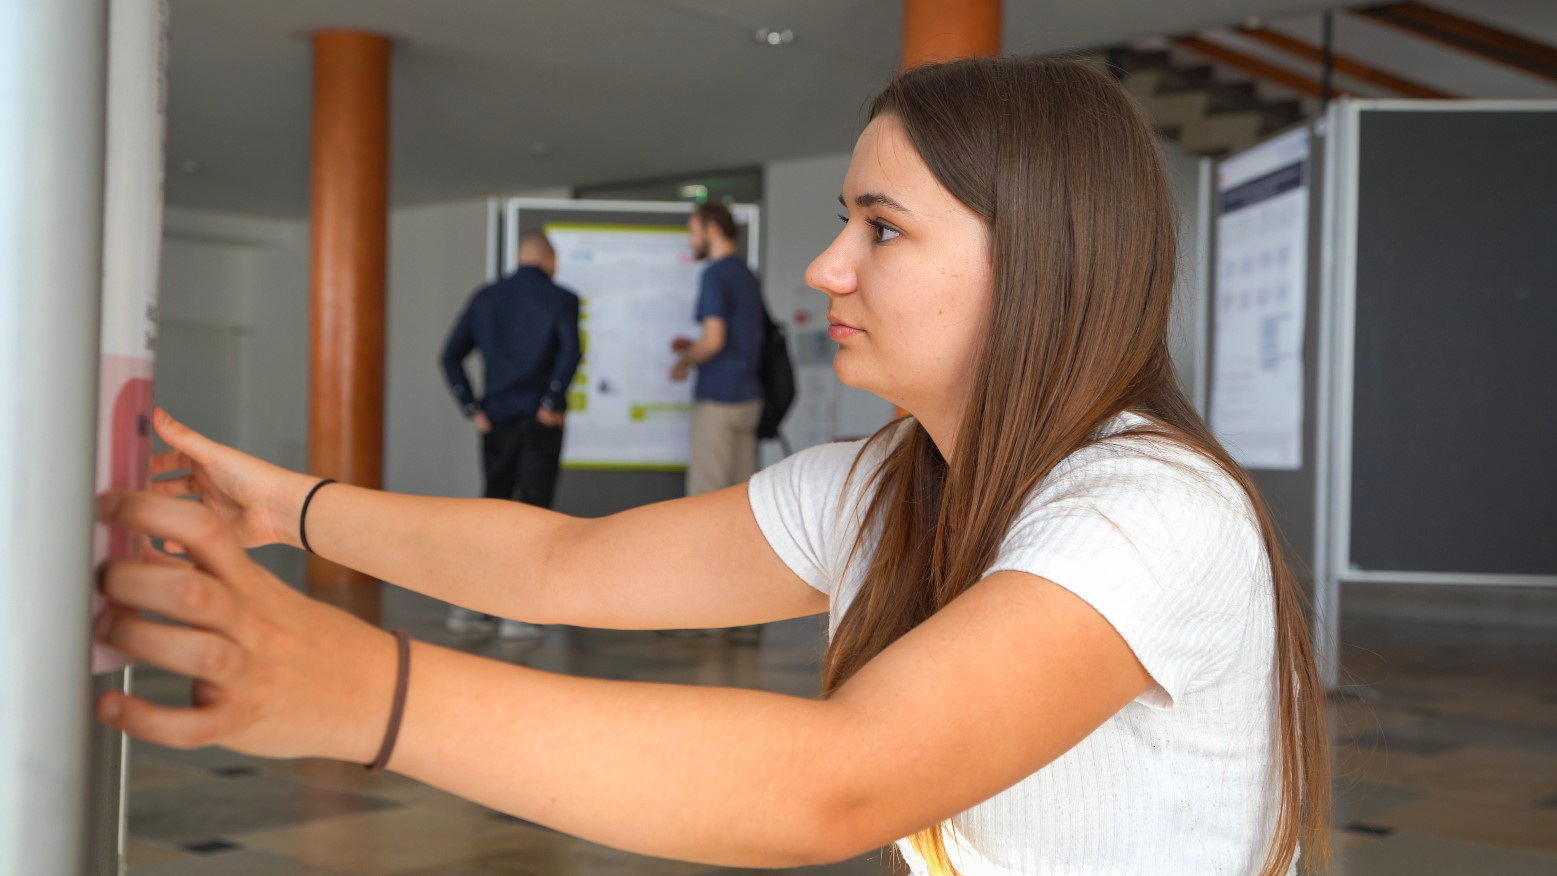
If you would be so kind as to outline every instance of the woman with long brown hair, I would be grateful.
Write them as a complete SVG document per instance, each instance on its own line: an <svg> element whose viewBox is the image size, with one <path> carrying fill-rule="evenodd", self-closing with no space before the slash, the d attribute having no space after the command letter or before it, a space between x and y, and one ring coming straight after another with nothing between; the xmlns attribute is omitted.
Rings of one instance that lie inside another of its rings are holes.
<svg viewBox="0 0 1557 876"><path fill-rule="evenodd" d="M174 449L154 462L163 495L106 495L103 519L185 545L191 565L157 553L107 568L102 585L117 605L99 635L136 658L196 678L194 707L179 710L112 693L98 703L103 720L161 744L373 762L493 807L588 839L649 854L737 866L791 866L841 859L897 840L914 871L940 874L1291 873L1301 844L1311 862L1326 859L1329 791L1323 704L1296 589L1259 496L1186 401L1172 373L1166 338L1175 261L1172 207L1151 126L1109 75L1083 61L999 59L943 64L903 73L876 100L843 184L843 231L807 271L807 282L828 296L838 376L911 412L867 441L807 449L735 488L586 521L511 503L402 496L317 481L210 442L158 412L157 428ZM250 562L239 547L276 542L305 546L332 560L459 605L527 621L628 629L733 626L823 612L830 618L823 698L567 678L404 640L298 595ZM189 624L173 628L133 611L151 609Z"/></svg>

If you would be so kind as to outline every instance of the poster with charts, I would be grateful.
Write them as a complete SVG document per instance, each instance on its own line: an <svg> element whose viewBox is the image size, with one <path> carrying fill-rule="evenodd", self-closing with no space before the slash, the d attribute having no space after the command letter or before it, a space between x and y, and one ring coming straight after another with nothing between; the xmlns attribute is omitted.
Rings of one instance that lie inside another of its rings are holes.
<svg viewBox="0 0 1557 876"><path fill-rule="evenodd" d="M1308 163L1311 139L1307 128L1296 130L1227 159L1218 166L1217 264L1214 301L1215 329L1210 416L1212 430L1239 463L1249 469L1294 470L1301 468L1303 423L1303 345L1306 298L1309 222Z"/></svg>
<svg viewBox="0 0 1557 876"><path fill-rule="evenodd" d="M702 265L692 258L685 225L621 225L549 222L543 227L557 254L556 282L580 295L580 338L584 356L569 392L563 455L564 468L608 470L682 470L689 460L692 380L673 381L669 375L677 358L670 345L677 336L696 340L700 329L692 318Z"/></svg>

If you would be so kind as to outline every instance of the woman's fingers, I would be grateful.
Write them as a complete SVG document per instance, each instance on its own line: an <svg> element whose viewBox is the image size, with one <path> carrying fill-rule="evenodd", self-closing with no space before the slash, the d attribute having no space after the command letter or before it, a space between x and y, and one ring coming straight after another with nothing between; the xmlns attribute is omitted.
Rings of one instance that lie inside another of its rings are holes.
<svg viewBox="0 0 1557 876"><path fill-rule="evenodd" d="M161 566L183 569L191 569L195 567L190 562L160 550L153 546L150 538L143 534L137 539L136 559L140 562Z"/></svg>
<svg viewBox="0 0 1557 876"><path fill-rule="evenodd" d="M153 426L158 435L171 447L182 454L187 460L186 468L195 462L204 462L212 451L222 446L171 417L164 409L159 407L154 411L152 419ZM176 469L165 469L171 471Z"/></svg>
<svg viewBox="0 0 1557 876"><path fill-rule="evenodd" d="M233 641L215 633L190 627L178 627L152 620L133 613L105 613L99 620L98 639L131 657L172 672L222 685L232 683L243 671L247 656Z"/></svg>
<svg viewBox="0 0 1557 876"><path fill-rule="evenodd" d="M130 529L173 542L184 549L198 566L224 581L233 582L247 569L249 560L227 527L214 512L198 503L146 493L110 492L99 497L98 518L109 525Z"/></svg>
<svg viewBox="0 0 1557 876"><path fill-rule="evenodd" d="M169 556L170 565L112 561L104 565L102 588L105 595L114 602L137 609L151 611L197 626L227 631L235 623L238 611L237 602L231 590L212 578Z"/></svg>
<svg viewBox="0 0 1557 876"><path fill-rule="evenodd" d="M195 479L192 475L170 477L153 481L150 485L151 490L161 495L177 497L184 497L200 495Z"/></svg>
<svg viewBox="0 0 1557 876"><path fill-rule="evenodd" d="M186 454L175 448L151 456L149 467L149 475L154 478L174 472L192 470L195 462Z"/></svg>
<svg viewBox="0 0 1557 876"><path fill-rule="evenodd" d="M169 747L183 749L198 748L214 744L221 740L231 722L231 717L217 707L195 708L177 708L160 706L138 697L116 692L103 694L97 704L97 713L100 720L135 737Z"/></svg>

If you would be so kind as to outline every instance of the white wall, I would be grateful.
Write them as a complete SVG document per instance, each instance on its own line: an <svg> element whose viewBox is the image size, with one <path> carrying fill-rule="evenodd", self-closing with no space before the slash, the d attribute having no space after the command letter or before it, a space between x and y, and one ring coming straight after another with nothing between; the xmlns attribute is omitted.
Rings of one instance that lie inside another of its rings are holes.
<svg viewBox="0 0 1557 876"><path fill-rule="evenodd" d="M385 489L424 494L466 496L480 495L478 440L471 424L461 416L442 376L438 360L446 334L473 291L485 282L487 208L484 200L394 210L391 218L389 245L385 452ZM467 365L476 380L480 378L480 369L473 358Z"/></svg>
<svg viewBox="0 0 1557 876"><path fill-rule="evenodd" d="M157 400L178 417L213 437L287 465L301 465L306 459L305 444L308 308L308 244L305 223L172 208L165 219L159 308L161 312L157 375Z"/></svg>

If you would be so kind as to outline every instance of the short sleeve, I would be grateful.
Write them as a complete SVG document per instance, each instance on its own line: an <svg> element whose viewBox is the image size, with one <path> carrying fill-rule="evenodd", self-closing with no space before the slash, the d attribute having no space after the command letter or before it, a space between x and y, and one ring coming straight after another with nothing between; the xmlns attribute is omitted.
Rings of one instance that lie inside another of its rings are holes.
<svg viewBox="0 0 1557 876"><path fill-rule="evenodd" d="M1180 448L1119 448L1123 442L1104 442L1075 455L1035 493L1012 526L989 573L1016 569L1050 580L1079 596L1110 622L1157 684L1139 700L1163 709L1215 679L1231 662L1251 624L1269 624L1271 581L1264 545L1248 499L1239 486L1211 462Z"/></svg>
<svg viewBox="0 0 1557 876"><path fill-rule="evenodd" d="M708 317L716 317L728 319L728 305L725 298L724 284L720 282L717 266L710 266L700 275L699 292L694 315L694 321L699 322Z"/></svg>
<svg viewBox="0 0 1557 876"><path fill-rule="evenodd" d="M852 489L869 473L860 471L853 482L848 478L865 441L819 445L793 454L779 463L757 472L748 483L749 500L759 529L780 559L800 578L819 591L832 595L839 551L852 535L838 525L846 484Z"/></svg>

